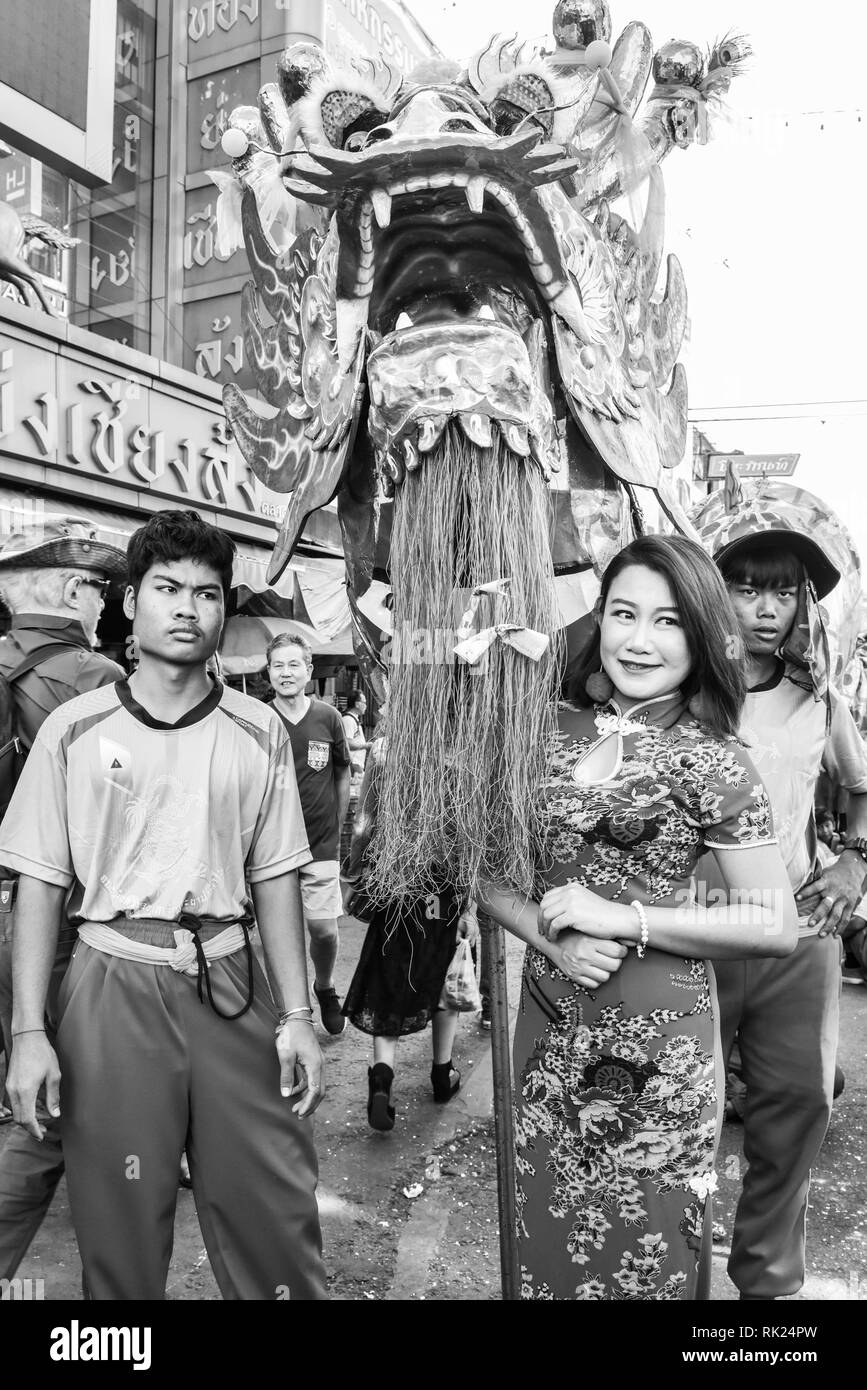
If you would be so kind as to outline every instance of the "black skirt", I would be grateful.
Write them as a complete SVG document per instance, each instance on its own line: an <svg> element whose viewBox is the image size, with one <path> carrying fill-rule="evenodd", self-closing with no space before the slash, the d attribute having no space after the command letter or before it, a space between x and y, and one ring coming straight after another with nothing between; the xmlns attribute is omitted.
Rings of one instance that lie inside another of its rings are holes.
<svg viewBox="0 0 867 1390"><path fill-rule="evenodd" d="M461 900L450 888L408 904L392 904L375 912L369 924L357 966L344 1003L343 1012L357 1029L373 1036L396 1037L424 1030L437 1008L456 943Z"/></svg>

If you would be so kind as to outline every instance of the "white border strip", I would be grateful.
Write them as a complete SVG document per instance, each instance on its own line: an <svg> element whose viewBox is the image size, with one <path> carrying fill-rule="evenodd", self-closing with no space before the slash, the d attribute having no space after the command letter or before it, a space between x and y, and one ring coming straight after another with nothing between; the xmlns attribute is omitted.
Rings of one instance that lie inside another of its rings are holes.
<svg viewBox="0 0 867 1390"><path fill-rule="evenodd" d="M117 0L91 0L88 52L86 129L82 130L71 122L57 115L8 85L0 83L1 129L14 146L25 141L28 152L90 185L110 182L112 174L114 85L117 11Z"/></svg>

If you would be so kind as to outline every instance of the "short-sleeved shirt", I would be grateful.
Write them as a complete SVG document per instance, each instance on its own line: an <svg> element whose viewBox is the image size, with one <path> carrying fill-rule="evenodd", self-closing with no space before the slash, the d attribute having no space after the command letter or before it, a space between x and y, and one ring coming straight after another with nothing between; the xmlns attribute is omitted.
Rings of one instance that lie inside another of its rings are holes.
<svg viewBox="0 0 867 1390"><path fill-rule="evenodd" d="M845 702L833 689L830 693L832 715L830 731L826 733L826 706L811 693L787 678L781 665L770 685L748 692L741 723L741 736L769 793L777 835L793 889L797 891L811 876L816 863L817 841L814 811L816 787L820 772L826 771L834 787L858 794L867 793L867 750Z"/></svg>
<svg viewBox="0 0 867 1390"><path fill-rule="evenodd" d="M247 884L274 878L311 860L295 779L291 747L279 718L264 704L216 683L205 699L173 726L155 719L137 703L126 681L87 693L61 706L42 723L0 829L0 860L18 872L73 891L68 904L70 917L103 923L121 916L175 921L183 911L222 920L239 917L249 906Z"/></svg>
<svg viewBox="0 0 867 1390"><path fill-rule="evenodd" d="M333 705L310 697L309 708L301 720L294 724L287 718L280 716L290 739L294 755L297 783L312 857L315 861L337 860L340 831L336 783L336 771L350 766L350 754L341 717Z"/></svg>
<svg viewBox="0 0 867 1390"><path fill-rule="evenodd" d="M342 722L347 739L364 738L364 733L361 724L356 715L350 711L346 711L342 716ZM353 773L359 781L365 771L367 749L355 749L350 747L350 756Z"/></svg>
<svg viewBox="0 0 867 1390"><path fill-rule="evenodd" d="M561 707L559 732L546 787L550 821L540 873L542 891L574 880L610 899L672 905L691 897L691 876L704 849L733 850L776 843L767 794L749 757L737 741L716 737L686 712L678 695L644 703L624 716L614 702L591 708ZM607 732L618 738L620 754L609 777L591 783L575 778L576 762Z"/></svg>

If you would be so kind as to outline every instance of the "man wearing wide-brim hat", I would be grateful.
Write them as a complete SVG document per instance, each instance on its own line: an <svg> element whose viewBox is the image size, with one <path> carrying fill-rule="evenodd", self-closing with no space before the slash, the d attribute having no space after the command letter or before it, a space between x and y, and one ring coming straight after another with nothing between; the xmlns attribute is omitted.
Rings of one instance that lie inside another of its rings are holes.
<svg viewBox="0 0 867 1390"><path fill-rule="evenodd" d="M126 557L122 551L97 539L94 525L74 518L55 517L23 527L0 539L0 600L12 616L10 630L0 641L0 685L12 711L12 735L19 740L20 754L12 747L0 761L0 820L21 766L43 721L55 708L78 695L125 678L122 668L92 649L108 586L126 573ZM0 1279L12 1277L42 1221L64 1169L58 1121L44 1114L45 1138L40 1144L22 1127L13 1128L0 1155ZM1 894L0 909L0 1024L7 1061L11 1051L12 979L12 938L14 922L14 876L0 864ZM61 930L46 1018L47 1031L51 1032L54 1001L75 941L75 930L66 925Z"/></svg>
<svg viewBox="0 0 867 1390"><path fill-rule="evenodd" d="M867 883L867 753L852 715L832 683L835 673L823 599L840 584L857 586L858 561L843 527L819 499L789 484L767 481L731 506L715 493L693 517L724 577L739 621L748 687L739 733L768 793L776 832L800 911L797 950L784 959L714 961L725 1059L737 1032L744 1083L744 1151L748 1166L736 1213L728 1270L743 1299L767 1300L795 1295L804 1283L806 1224L811 1168L820 1151L830 1119L834 1089L841 981L840 938ZM834 788L849 792L847 833L837 862L821 867L813 806L817 780L824 770ZM706 869L706 882L715 889L719 880Z"/></svg>

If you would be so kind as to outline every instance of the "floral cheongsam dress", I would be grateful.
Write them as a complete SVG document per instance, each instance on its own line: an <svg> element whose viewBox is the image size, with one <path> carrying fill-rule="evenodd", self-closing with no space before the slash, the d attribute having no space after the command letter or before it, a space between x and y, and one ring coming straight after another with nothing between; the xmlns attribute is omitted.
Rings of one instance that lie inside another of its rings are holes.
<svg viewBox="0 0 867 1390"><path fill-rule="evenodd" d="M630 949L619 970L592 993L574 983L531 946L527 952L515 1044L516 1134L519 1238L523 1298L546 1300L689 1300L708 1296L711 1225L710 1205L723 1095L712 968L705 962L648 949L643 959ZM547 790L551 816L539 891L574 881L611 900L677 907L691 897L691 876L705 847L723 851L775 843L764 785L739 744L716 737L689 715L677 694L644 703L623 716L614 702L584 710L563 705ZM577 780L576 765L598 739L615 739L610 776L595 782Z"/></svg>

